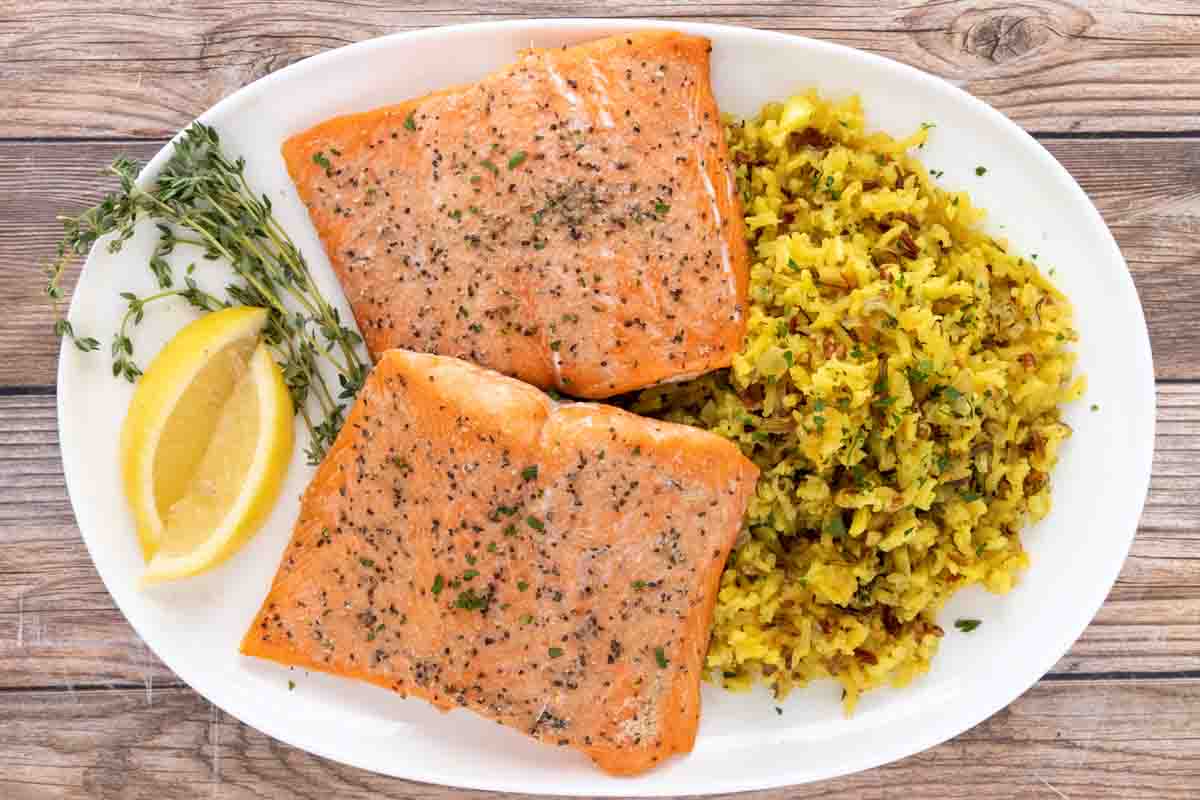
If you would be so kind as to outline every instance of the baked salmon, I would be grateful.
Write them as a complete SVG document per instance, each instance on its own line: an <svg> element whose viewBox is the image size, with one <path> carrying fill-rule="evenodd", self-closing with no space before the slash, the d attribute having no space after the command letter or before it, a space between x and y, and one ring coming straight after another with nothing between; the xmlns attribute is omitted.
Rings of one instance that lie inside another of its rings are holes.
<svg viewBox="0 0 1200 800"><path fill-rule="evenodd" d="M601 398L726 367L740 347L745 328L748 263L740 203L709 78L709 40L672 32L642 32L559 49L525 51L517 62L482 81L377 110L331 119L284 142L283 158L344 289L373 358L394 347L460 357L537 385L584 398Z"/></svg>
<svg viewBox="0 0 1200 800"><path fill-rule="evenodd" d="M580 749L611 774L635 774L693 746L700 707L699 687L719 579L757 477L757 468L729 441L698 429L647 419L611 407L579 403L557 404L528 384L450 357L391 350L381 354L338 437L302 498L299 520L269 592L241 645L244 654L375 683L446 709L461 706L551 744Z"/></svg>

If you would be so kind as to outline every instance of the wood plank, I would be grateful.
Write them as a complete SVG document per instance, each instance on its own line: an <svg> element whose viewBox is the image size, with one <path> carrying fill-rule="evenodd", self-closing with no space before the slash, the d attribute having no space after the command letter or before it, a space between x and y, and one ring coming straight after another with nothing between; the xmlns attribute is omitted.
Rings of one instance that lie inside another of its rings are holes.
<svg viewBox="0 0 1200 800"><path fill-rule="evenodd" d="M56 688L69 691L81 688L140 685L148 691L182 683L144 644L114 605L93 568L82 544L77 537L59 549L73 555L70 567L57 572L37 558L30 567L45 568L48 580L25 593L0 597L0 690L19 688ZM1148 556L1142 551L1163 548L1164 539L1142 530L1114 589L1091 625L1051 671L1052 676L1124 673L1142 675L1200 670L1200 590L1196 580L1200 562L1194 558ZM81 577L68 583L55 577L59 574L75 574ZM29 550L21 546L13 556L29 560ZM0 564L0 577L8 580L10 564ZM0 529L0 543L6 534Z"/></svg>
<svg viewBox="0 0 1200 800"><path fill-rule="evenodd" d="M1122 248L1139 289L1149 325L1158 378L1200 379L1200 327L1193 324L1200 312L1200 137L1173 139L1057 139L1044 142L1096 201ZM53 314L45 298L41 267L50 256L60 232L55 215L80 211L114 184L97 175L118 154L148 159L162 143L102 143L92 142L0 143L0 265L0 301L7 312L0 321L0 385L44 385L53 383L58 345L51 332ZM98 332L105 345L111 332Z"/></svg>
<svg viewBox="0 0 1200 800"><path fill-rule="evenodd" d="M0 689L23 688L47 688L70 692L78 689L104 687L115 688L139 685L149 694L160 688L184 685L150 650L115 608L83 611L60 610L46 611L25 611L20 599L17 611L0 612ZM4 703L0 693L0 707Z"/></svg>
<svg viewBox="0 0 1200 800"><path fill-rule="evenodd" d="M905 0L850 0L833 5L817 2L730 3L719 0L635 2L591 0L570 5L569 16L649 17L720 22L801 34L878 53L951 80L1035 131L1200 130L1199 14L1187 0L1098 0L1085 5L1046 0L1026 0L1020 4L912 3ZM0 31L0 79L6 87L6 112L0 124L2 137L169 135L231 91L288 64L341 45L389 33L439 25L528 16L563 16L565 7L555 0L472 3L466 6L426 0L394 4L356 3L351 10L315 0L289 0L265 6L249 0L144 8L113 0L83 3L50 0L5 16Z"/></svg>
<svg viewBox="0 0 1200 800"><path fill-rule="evenodd" d="M140 690L53 692L27 691L7 692L0 706L0 795L13 800L132 798L251 800L294 798L483 798L489 795L403 781L352 768L284 746L219 711L187 688L146 693ZM1002 712L950 742L877 770L816 784L735 796L740 800L860 799L894 797L898 786L906 797L936 796L945 800L995 800L1025 797L1142 800L1191 800L1200 790L1200 679L1176 679L1151 682L1072 681L1040 683Z"/></svg>
<svg viewBox="0 0 1200 800"><path fill-rule="evenodd" d="M0 689L54 686L177 685L179 681L147 651L113 603L95 571L73 521L60 469L53 396L0 397L0 592ZM1200 500L1195 493L1195 476L1200 473L1200 384L1162 384L1159 388L1159 419L1154 474L1142 525L1120 577L1096 619L1054 669L1053 674L1181 672L1200 669Z"/></svg>

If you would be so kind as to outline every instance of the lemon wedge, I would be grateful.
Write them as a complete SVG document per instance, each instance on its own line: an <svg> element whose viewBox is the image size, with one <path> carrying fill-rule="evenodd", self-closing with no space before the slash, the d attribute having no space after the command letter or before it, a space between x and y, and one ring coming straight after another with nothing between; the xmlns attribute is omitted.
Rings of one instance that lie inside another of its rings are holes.
<svg viewBox="0 0 1200 800"><path fill-rule="evenodd" d="M122 478L147 566L141 578L142 586L196 574L225 561L248 540L273 506L290 460L293 438L293 408L281 372L259 338L269 316L265 309L241 307L211 313L185 327L166 345L142 375L127 413L121 436Z"/></svg>

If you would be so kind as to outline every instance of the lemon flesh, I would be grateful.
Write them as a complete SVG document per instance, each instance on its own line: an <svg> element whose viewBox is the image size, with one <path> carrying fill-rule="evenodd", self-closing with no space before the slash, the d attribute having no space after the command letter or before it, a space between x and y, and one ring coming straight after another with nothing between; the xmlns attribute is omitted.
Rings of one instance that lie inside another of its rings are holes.
<svg viewBox="0 0 1200 800"><path fill-rule="evenodd" d="M134 513L147 568L141 579L143 585L194 575L220 563L237 551L257 529L275 502L291 457L293 409L283 378L268 350L257 341L268 316L264 309L238 308L212 313L181 330L147 369L132 400L122 433L122 470L126 493Z"/></svg>

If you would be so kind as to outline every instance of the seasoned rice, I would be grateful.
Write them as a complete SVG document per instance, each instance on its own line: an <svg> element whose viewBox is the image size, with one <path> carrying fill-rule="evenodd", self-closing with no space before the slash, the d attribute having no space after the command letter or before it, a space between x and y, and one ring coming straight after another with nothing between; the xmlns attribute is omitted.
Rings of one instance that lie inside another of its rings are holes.
<svg viewBox="0 0 1200 800"><path fill-rule="evenodd" d="M765 106L755 119L726 123L753 254L748 333L732 368L693 381L644 391L633 402L636 411L707 428L733 440L763 470L742 536L723 576L707 663L712 677L731 689L764 681L781 697L809 680L831 677L843 684L847 713L863 691L884 685L903 685L927 670L948 625L937 614L955 590L977 583L996 593L1008 592L1029 562L1019 530L1050 510L1050 475L1069 430L1058 407L1084 393L1084 378L1072 376L1074 331L1070 304L1034 264L979 227L984 215L964 192L942 190L914 154L932 132L926 126L904 139L866 131L858 98L834 102L811 92Z"/></svg>

